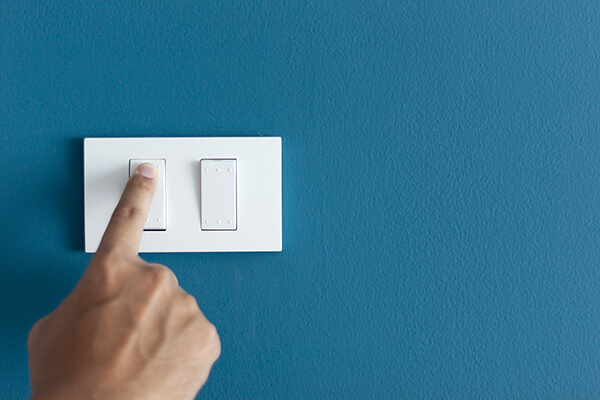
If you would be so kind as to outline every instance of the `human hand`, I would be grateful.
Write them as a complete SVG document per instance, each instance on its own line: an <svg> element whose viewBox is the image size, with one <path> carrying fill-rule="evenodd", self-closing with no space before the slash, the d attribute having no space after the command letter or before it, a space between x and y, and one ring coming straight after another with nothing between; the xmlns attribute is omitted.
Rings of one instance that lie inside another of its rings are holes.
<svg viewBox="0 0 600 400"><path fill-rule="evenodd" d="M54 311L37 322L31 330L28 342L33 400L75 399L116 400L157 399L192 400L206 380L213 364L220 355L220 342L216 329L201 312L195 299L181 288L174 273L165 266L145 262L138 255L144 223L157 183L157 169L151 164L141 164L131 177L115 210L99 247L88 268L73 291Z"/></svg>

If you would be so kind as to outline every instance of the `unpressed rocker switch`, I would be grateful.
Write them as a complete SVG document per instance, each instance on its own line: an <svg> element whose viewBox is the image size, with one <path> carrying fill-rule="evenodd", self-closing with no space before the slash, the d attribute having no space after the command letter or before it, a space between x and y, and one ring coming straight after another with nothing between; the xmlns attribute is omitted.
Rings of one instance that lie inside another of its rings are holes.
<svg viewBox="0 0 600 400"><path fill-rule="evenodd" d="M203 159L200 161L201 175L201 229L204 231L226 231L237 230L237 184L236 175L237 159Z"/></svg>
<svg viewBox="0 0 600 400"><path fill-rule="evenodd" d="M167 229L166 202L166 159L129 159L129 176L131 176L135 170L140 164L147 163L152 163L158 168L158 185L150 207L144 227L144 231L159 231Z"/></svg>

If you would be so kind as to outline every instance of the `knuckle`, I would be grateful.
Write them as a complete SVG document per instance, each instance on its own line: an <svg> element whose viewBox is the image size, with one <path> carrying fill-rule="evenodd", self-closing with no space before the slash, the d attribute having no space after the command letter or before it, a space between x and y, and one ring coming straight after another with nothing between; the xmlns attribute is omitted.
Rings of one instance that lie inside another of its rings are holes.
<svg viewBox="0 0 600 400"><path fill-rule="evenodd" d="M178 309L182 310L183 313L187 314L191 314L193 315L199 313L199 307L197 302L194 296L184 293L179 299L177 307Z"/></svg>
<svg viewBox="0 0 600 400"><path fill-rule="evenodd" d="M168 267L161 265L151 265L149 270L150 272L152 287L156 289L172 286L173 282L173 278L174 274Z"/></svg>
<svg viewBox="0 0 600 400"><path fill-rule="evenodd" d="M139 283L136 284L140 293L146 301L151 301L151 299L159 297L160 298L167 297L166 301L172 301L170 300L173 290L173 282L171 276L173 274L170 269L165 266L156 264L146 264L141 271L141 274L139 278Z"/></svg>
<svg viewBox="0 0 600 400"><path fill-rule="evenodd" d="M212 360L214 362L220 356L221 350L221 344L219 336L216 327L211 323L205 320L200 326L197 338L198 338L197 344L199 347L198 351L202 354L202 356Z"/></svg>
<svg viewBox="0 0 600 400"><path fill-rule="evenodd" d="M110 250L103 254L98 261L97 260L87 274L86 281L93 292L101 294L107 294L113 292L114 290L119 284L121 280L121 269L123 261L123 256L116 250Z"/></svg>
<svg viewBox="0 0 600 400"><path fill-rule="evenodd" d="M209 323L207 328L206 337L211 349L211 353L215 361L220 355L221 351L221 344L219 336L216 328L213 324Z"/></svg>
<svg viewBox="0 0 600 400"><path fill-rule="evenodd" d="M116 269L116 263L101 262L95 270L93 276L93 283L96 288L102 291L106 290L106 291L110 290L115 287L118 279Z"/></svg>
<svg viewBox="0 0 600 400"><path fill-rule="evenodd" d="M209 341L213 343L220 343L218 332L214 324L208 322L205 327L205 335L208 341Z"/></svg>

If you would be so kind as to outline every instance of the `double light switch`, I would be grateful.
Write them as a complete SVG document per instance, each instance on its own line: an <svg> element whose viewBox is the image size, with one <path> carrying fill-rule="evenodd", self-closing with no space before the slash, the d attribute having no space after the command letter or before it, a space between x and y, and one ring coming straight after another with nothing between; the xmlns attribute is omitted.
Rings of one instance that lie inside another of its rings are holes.
<svg viewBox="0 0 600 400"><path fill-rule="evenodd" d="M224 231L237 229L237 211L236 207L237 197L236 185L237 159L201 159L200 163L201 205L201 229L205 231ZM166 186L166 159L129 159L129 176L131 176L138 166L144 163L153 163L158 169L158 181L157 188L148 213L144 227L145 231L163 231L167 229Z"/></svg>
<svg viewBox="0 0 600 400"><path fill-rule="evenodd" d="M189 138L88 138L84 139L85 250L91 253L96 251L129 177L139 165L146 162L153 163L158 169L158 185L150 207L140 245L140 252L217 252L282 251L281 162L281 137L194 137Z"/></svg>

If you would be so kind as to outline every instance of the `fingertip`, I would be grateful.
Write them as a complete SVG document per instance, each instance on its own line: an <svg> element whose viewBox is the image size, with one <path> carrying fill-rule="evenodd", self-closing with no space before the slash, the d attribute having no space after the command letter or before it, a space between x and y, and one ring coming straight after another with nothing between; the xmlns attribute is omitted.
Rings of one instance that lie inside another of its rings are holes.
<svg viewBox="0 0 600 400"><path fill-rule="evenodd" d="M152 179L156 177L158 172L157 168L154 164L150 163L143 163L136 168L132 175L132 177L136 175L139 175Z"/></svg>

